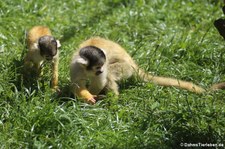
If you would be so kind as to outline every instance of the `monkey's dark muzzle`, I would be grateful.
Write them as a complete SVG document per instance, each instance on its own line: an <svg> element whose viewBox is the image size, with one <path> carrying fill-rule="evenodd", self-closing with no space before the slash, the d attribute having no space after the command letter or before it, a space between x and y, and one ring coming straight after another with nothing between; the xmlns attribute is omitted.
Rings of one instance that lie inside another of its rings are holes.
<svg viewBox="0 0 225 149"><path fill-rule="evenodd" d="M53 60L53 57L46 57L46 60L49 61Z"/></svg>
<svg viewBox="0 0 225 149"><path fill-rule="evenodd" d="M97 70L96 75L100 75L103 71L98 71Z"/></svg>

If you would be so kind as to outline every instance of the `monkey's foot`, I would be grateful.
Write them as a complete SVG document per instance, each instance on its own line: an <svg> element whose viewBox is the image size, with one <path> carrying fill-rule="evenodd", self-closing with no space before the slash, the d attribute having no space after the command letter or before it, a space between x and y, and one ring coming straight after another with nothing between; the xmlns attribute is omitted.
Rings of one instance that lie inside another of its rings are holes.
<svg viewBox="0 0 225 149"><path fill-rule="evenodd" d="M61 93L61 91L58 86L53 86L52 89L52 91L57 93Z"/></svg>

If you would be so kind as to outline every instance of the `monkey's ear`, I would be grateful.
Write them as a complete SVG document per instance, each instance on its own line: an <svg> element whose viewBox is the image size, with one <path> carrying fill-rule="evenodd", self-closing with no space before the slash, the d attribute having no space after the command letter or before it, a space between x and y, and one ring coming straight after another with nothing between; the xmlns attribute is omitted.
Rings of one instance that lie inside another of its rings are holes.
<svg viewBox="0 0 225 149"><path fill-rule="evenodd" d="M34 49L39 49L39 47L38 43L34 43L33 46Z"/></svg>
<svg viewBox="0 0 225 149"><path fill-rule="evenodd" d="M58 40L56 40L57 44L57 48L61 47L60 41Z"/></svg>
<svg viewBox="0 0 225 149"><path fill-rule="evenodd" d="M225 39L225 19L220 18L220 19L214 21L214 25L217 29L220 35Z"/></svg>
<svg viewBox="0 0 225 149"><path fill-rule="evenodd" d="M88 61L81 57L80 57L78 58L77 59L77 63L78 63L83 66L87 66L88 65Z"/></svg>

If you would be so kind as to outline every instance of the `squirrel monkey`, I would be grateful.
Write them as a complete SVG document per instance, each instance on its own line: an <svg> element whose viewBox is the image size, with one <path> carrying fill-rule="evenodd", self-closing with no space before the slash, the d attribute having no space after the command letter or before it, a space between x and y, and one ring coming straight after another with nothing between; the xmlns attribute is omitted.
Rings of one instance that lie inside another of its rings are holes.
<svg viewBox="0 0 225 149"><path fill-rule="evenodd" d="M214 25L217 30L219 33L223 38L225 41L225 20L224 18L220 18L214 21ZM225 82L222 82L217 84L211 85L213 86L209 89L213 90L216 90L221 89L225 90ZM224 15L225 13L225 7L224 5L222 9L223 13Z"/></svg>
<svg viewBox="0 0 225 149"><path fill-rule="evenodd" d="M41 65L42 65L44 61L50 61L52 64L52 72L51 87L54 89L58 89L58 71L59 55L58 48L61 46L59 41L57 40L53 37L49 28L44 26L34 26L34 27L30 29L27 35L27 39L28 51L24 59L24 69L25 73L30 75L33 71L38 77L41 73Z"/></svg>
<svg viewBox="0 0 225 149"><path fill-rule="evenodd" d="M94 104L97 96L102 90L106 90L111 91L117 95L119 94L118 90L118 86L117 82L121 81L122 79L126 79L132 76L137 76L141 79L146 82L152 82L159 85L166 86L171 86L188 90L192 92L199 93L205 92L206 90L192 83L176 79L164 77L154 76L147 73L138 67L138 66L129 54L118 44L112 41L108 40L98 37L94 37L83 42L75 53L72 59L70 67L70 71L72 86L72 91L74 95L80 97L89 103ZM90 80L89 86L87 89L87 80Z"/></svg>

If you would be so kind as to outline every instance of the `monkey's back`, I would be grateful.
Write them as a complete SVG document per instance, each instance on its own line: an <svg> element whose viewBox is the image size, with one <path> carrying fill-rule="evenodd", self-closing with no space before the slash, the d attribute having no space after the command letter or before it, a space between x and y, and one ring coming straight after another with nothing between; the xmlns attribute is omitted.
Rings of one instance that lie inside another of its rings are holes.
<svg viewBox="0 0 225 149"><path fill-rule="evenodd" d="M129 78L132 74L133 76L134 72L138 69L138 67L134 61L124 48L123 48L118 44L110 40L105 39L98 37L94 37L85 41L80 45L80 49L87 46L94 46L99 48L103 50L106 54L106 59L108 63L108 70L112 77L113 75L114 79L118 81L122 79Z"/></svg>
<svg viewBox="0 0 225 149"><path fill-rule="evenodd" d="M108 59L108 63L110 64L116 62L127 62L131 65L136 65L132 58L131 57L126 51L124 48L123 48L118 44L110 40L108 40L98 37L93 37L83 42L79 47L80 49L87 46L95 46L101 49L105 52L106 52L106 56Z"/></svg>
<svg viewBox="0 0 225 149"><path fill-rule="evenodd" d="M27 35L27 42L29 50L30 48L33 44L34 43L41 37L47 35L51 35L51 32L49 28L44 26L34 26L34 27L30 29Z"/></svg>

